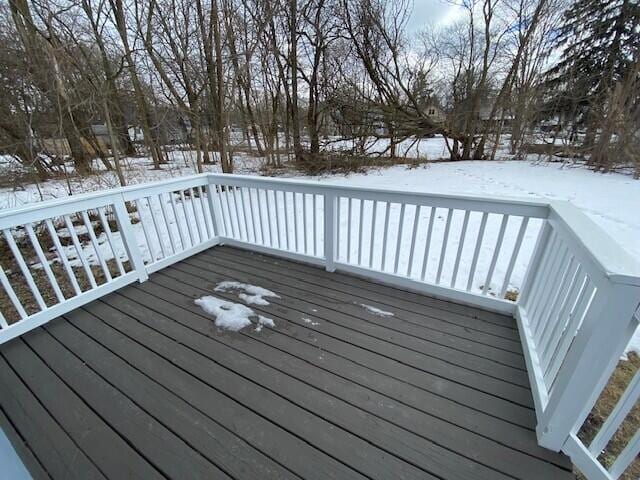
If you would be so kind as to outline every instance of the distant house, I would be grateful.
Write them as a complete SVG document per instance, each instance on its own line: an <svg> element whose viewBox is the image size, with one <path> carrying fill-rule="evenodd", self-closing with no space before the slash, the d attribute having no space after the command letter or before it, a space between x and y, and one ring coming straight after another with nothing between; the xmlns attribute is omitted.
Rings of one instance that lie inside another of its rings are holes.
<svg viewBox="0 0 640 480"><path fill-rule="evenodd" d="M43 124L38 129L36 139L36 143L41 151L47 155L56 156L67 156L71 155L71 150L67 138L60 134L58 125L54 124ZM93 156L102 155L108 155L111 148L111 139L106 125L96 122L90 125L90 131L86 130L81 132L80 140L83 148L88 154Z"/></svg>
<svg viewBox="0 0 640 480"><path fill-rule="evenodd" d="M442 108L434 101L430 101L430 102L426 104L423 110L429 119L438 124L443 123L446 119L446 115Z"/></svg>
<svg viewBox="0 0 640 480"><path fill-rule="evenodd" d="M96 141L100 148L104 150L104 147L108 147L110 149L112 145L111 142L111 136L108 129L107 124L99 122L91 123L91 129Z"/></svg>
<svg viewBox="0 0 640 480"><path fill-rule="evenodd" d="M478 115L479 120L484 124L490 124L490 129L499 124L500 124L503 131L510 129L513 119L513 114L508 110L504 110L500 108L496 108L492 115L493 108L493 104L490 100L483 103L479 108Z"/></svg>
<svg viewBox="0 0 640 480"><path fill-rule="evenodd" d="M165 144L176 144L189 142L192 128L190 120L177 115L171 111L161 111L158 117L159 124L153 128L158 129L160 141ZM144 142L144 133L142 127L138 124L130 124L128 127L128 132L130 139L134 142Z"/></svg>
<svg viewBox="0 0 640 480"><path fill-rule="evenodd" d="M103 138L106 140L110 138L108 129L105 123L96 122L91 124L91 129L94 135L98 138Z"/></svg>

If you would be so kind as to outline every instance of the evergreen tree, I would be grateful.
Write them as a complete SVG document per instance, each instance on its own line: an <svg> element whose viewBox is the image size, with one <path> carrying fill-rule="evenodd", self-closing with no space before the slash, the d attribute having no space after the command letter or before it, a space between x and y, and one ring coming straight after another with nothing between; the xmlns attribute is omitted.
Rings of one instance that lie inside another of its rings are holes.
<svg viewBox="0 0 640 480"><path fill-rule="evenodd" d="M636 52L640 46L640 6L638 0L576 0L564 14L565 22L558 32L554 51L562 51L560 61L548 71L546 85L550 103L549 110L574 120L574 124L580 124L588 127L584 143L585 147L590 147L594 142L599 120L606 112L608 100L615 86L632 66Z"/></svg>

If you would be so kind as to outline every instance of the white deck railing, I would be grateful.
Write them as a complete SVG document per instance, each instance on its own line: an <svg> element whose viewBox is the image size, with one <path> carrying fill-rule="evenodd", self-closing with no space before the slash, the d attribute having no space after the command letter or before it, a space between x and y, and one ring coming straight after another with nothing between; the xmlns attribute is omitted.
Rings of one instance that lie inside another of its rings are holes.
<svg viewBox="0 0 640 480"><path fill-rule="evenodd" d="M530 271L517 305L516 314L522 339L538 417L537 431L539 443L550 449L567 453L582 472L590 479L617 479L636 458L640 452L640 429L636 432L607 471L597 460L640 397L640 371L636 374L612 412L588 446L580 440L578 433L610 377L639 323L637 311L640 300L640 279L638 263L591 221L569 204L552 202Z"/></svg>
<svg viewBox="0 0 640 480"><path fill-rule="evenodd" d="M586 447L577 435L638 324L636 310L640 301L640 266L581 212L567 203L425 194L324 185L312 182L242 176L205 174L191 177L62 199L0 213L0 227L4 242L0 279L4 292L0 314L0 343L5 342L81 305L132 282L145 280L150 273L217 244L228 244L322 265L329 271L342 270L420 292L515 316L519 325L538 418L538 437L540 444L556 451L564 450L590 479L617 479L640 451L640 433L636 433L608 471L597 460L640 396L640 377L638 373L593 441Z"/></svg>

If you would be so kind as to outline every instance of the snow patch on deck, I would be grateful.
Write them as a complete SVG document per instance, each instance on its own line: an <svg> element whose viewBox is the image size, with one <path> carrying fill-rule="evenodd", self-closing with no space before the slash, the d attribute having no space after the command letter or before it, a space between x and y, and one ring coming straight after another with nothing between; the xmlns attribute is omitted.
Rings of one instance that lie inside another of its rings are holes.
<svg viewBox="0 0 640 480"><path fill-rule="evenodd" d="M212 296L204 296L195 300L196 305L200 306L205 312L215 317L215 325L219 328L234 331L238 331L255 323L255 331L260 332L264 326L274 328L275 324L272 319L257 314L250 308L242 304L231 302Z"/></svg>
<svg viewBox="0 0 640 480"><path fill-rule="evenodd" d="M369 312L375 315L385 317L393 316L395 315L391 312L385 311L373 306L361 303L359 305Z"/></svg>
<svg viewBox="0 0 640 480"><path fill-rule="evenodd" d="M273 320L267 317L260 315L259 314L257 324L255 330L256 332L260 332L262 330L263 326L274 328L275 324Z"/></svg>
<svg viewBox="0 0 640 480"><path fill-rule="evenodd" d="M238 297L246 303L264 306L269 305L269 302L263 298L265 297L280 298L280 296L269 290L261 287L244 283L233 281L223 281L218 284L214 290L218 292L226 292L230 290L240 290L243 292L238 294Z"/></svg>

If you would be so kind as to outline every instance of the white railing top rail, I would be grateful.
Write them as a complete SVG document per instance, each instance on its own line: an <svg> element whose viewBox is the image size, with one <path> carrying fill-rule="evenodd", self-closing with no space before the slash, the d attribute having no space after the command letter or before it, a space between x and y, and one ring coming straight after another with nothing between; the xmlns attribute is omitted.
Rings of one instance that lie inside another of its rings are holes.
<svg viewBox="0 0 640 480"><path fill-rule="evenodd" d="M105 203L117 197L127 201L139 198L141 192L148 196L160 191L165 191L170 188L174 190L187 189L196 185L207 185L208 173L174 178L155 182L151 182L104 190L73 195L44 201L4 210L0 210L0 230L41 220L52 214L59 215L69 212L92 208Z"/></svg>
<svg viewBox="0 0 640 480"><path fill-rule="evenodd" d="M558 229L563 231L569 241L573 241L576 247L576 255L583 251L586 255L580 260L591 263L614 284L624 284L640 286L640 261L618 245L616 241L579 209L570 203L562 201L553 201L549 203L550 209L548 220Z"/></svg>
<svg viewBox="0 0 640 480"><path fill-rule="evenodd" d="M329 192L348 197L353 195L367 200L372 199L383 201L405 200L410 197L421 199L421 203L427 204L431 206L441 206L449 208L468 208L469 205L473 205L475 211L495 213L505 213L515 215L524 215L537 218L546 218L548 214L549 202L539 198L503 197L490 197L467 194L432 193L413 191L405 191L389 188L322 184L317 181L282 178L264 177L230 174L208 174L213 178L226 185L235 186L253 186L260 185L271 186L275 189L281 189L285 188L295 192L296 188L301 192L316 193Z"/></svg>

